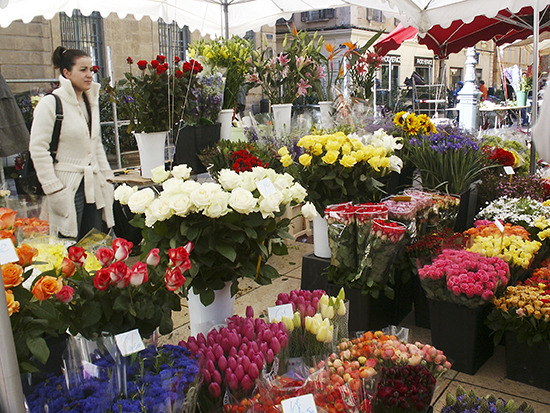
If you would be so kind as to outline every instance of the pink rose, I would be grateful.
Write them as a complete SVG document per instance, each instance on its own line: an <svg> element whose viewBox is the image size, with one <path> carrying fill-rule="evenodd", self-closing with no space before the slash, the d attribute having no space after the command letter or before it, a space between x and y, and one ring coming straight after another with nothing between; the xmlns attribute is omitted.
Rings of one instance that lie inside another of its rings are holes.
<svg viewBox="0 0 550 413"><path fill-rule="evenodd" d="M115 254L115 259L118 261L123 261L127 259L133 247L133 243L126 240L122 238L116 238L112 244L112 248Z"/></svg>
<svg viewBox="0 0 550 413"><path fill-rule="evenodd" d="M82 267L85 263L87 255L83 248L75 246L71 246L68 250L68 255L69 259L73 261L77 266Z"/></svg>
<svg viewBox="0 0 550 413"><path fill-rule="evenodd" d="M183 286L186 280L181 271L180 267L174 267L176 268L166 270L165 278L166 288L170 291L175 291L179 288Z"/></svg>
<svg viewBox="0 0 550 413"><path fill-rule="evenodd" d="M130 278L129 283L135 286L138 286L148 281L148 277L147 264L140 262L136 262L132 268L130 274Z"/></svg>
<svg viewBox="0 0 550 413"><path fill-rule="evenodd" d="M155 267L159 264L160 261L159 250L158 248L153 248L149 253L146 259L146 264Z"/></svg>
<svg viewBox="0 0 550 413"><path fill-rule="evenodd" d="M189 257L189 255L192 250L194 246L192 243L188 242L186 246L180 247L173 249L169 249L168 253L170 260L170 265L173 267L181 267L183 272L191 268L191 263Z"/></svg>
<svg viewBox="0 0 550 413"><path fill-rule="evenodd" d="M111 248L103 247L98 249L96 253L96 257L100 263L103 267L107 267L108 266L113 262L115 254L113 250Z"/></svg>
<svg viewBox="0 0 550 413"><path fill-rule="evenodd" d="M118 288L123 288L129 285L130 279L130 275L131 271L129 267L125 263L121 261L117 261L109 266L108 269L110 272L110 277L113 284Z"/></svg>
<svg viewBox="0 0 550 413"><path fill-rule="evenodd" d="M102 268L96 272L93 282L97 290L103 291L107 289L111 283L110 270L107 268Z"/></svg>
<svg viewBox="0 0 550 413"><path fill-rule="evenodd" d="M74 293L74 289L68 285L64 285L61 289L56 295L56 298L63 303L66 303L71 301L73 297Z"/></svg>

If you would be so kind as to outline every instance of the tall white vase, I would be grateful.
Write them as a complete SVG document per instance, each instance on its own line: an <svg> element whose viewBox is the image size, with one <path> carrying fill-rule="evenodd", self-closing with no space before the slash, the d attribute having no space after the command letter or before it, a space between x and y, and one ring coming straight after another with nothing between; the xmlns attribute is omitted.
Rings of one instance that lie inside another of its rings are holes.
<svg viewBox="0 0 550 413"><path fill-rule="evenodd" d="M226 319L230 317L234 314L234 308L235 296L231 297L231 288L232 282L228 282L223 290L215 290L215 297L213 302L208 306L204 306L200 300L200 295L194 293L193 289L189 290L188 300L191 335L195 336L200 333L206 334L216 325L224 324Z"/></svg>
<svg viewBox="0 0 550 413"><path fill-rule="evenodd" d="M331 114L333 102L331 101L321 101L319 102L321 117L321 124L324 129L329 129L333 126L333 122Z"/></svg>
<svg viewBox="0 0 550 413"><path fill-rule="evenodd" d="M313 235L314 251L314 255L320 258L331 258L331 251L329 246L328 233L328 224L325 218L320 216L316 216L313 220Z"/></svg>
<svg viewBox="0 0 550 413"><path fill-rule="evenodd" d="M288 104L272 104L271 106L274 118L275 127L276 135L278 136L289 135L291 130L291 124L292 104L290 103Z"/></svg>
<svg viewBox="0 0 550 413"><path fill-rule="evenodd" d="M232 131L233 109L222 109L219 114L217 119L221 126L220 139L225 140L230 140L231 138Z"/></svg>
<svg viewBox="0 0 550 413"><path fill-rule="evenodd" d="M145 133L134 133L137 143L139 152L140 160L141 176L145 178L151 178L152 176L151 170L159 166L164 165L165 161L165 145L168 132L164 130L163 132Z"/></svg>

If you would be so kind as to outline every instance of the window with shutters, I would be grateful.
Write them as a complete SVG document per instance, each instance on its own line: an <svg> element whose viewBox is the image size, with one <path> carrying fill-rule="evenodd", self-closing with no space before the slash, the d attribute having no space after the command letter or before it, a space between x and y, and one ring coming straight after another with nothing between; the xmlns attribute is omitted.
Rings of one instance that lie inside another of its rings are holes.
<svg viewBox="0 0 550 413"><path fill-rule="evenodd" d="M321 10L316 10L304 12L301 13L301 22L312 22L327 21L330 19L335 17L335 9L323 9Z"/></svg>
<svg viewBox="0 0 550 413"><path fill-rule="evenodd" d="M367 20L375 22L383 23L385 21L385 17L382 11L375 9L367 8L366 10Z"/></svg>
<svg viewBox="0 0 550 413"><path fill-rule="evenodd" d="M184 25L181 29L176 22L168 23L161 19L158 22L159 44L159 54L163 55L167 57L167 62L172 62L177 55L182 60L186 60L186 53L190 40L190 35L188 26Z"/></svg>

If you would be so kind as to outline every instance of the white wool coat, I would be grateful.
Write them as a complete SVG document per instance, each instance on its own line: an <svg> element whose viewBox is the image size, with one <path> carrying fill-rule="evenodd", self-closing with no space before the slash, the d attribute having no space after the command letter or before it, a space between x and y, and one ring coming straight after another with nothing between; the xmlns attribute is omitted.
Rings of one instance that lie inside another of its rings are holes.
<svg viewBox="0 0 550 413"><path fill-rule="evenodd" d="M76 237L78 233L76 212L74 198L80 183L84 179L86 203L95 203L97 209L102 211L102 216L108 227L114 226L113 207L113 185L106 181L114 178L102 144L98 101L100 85L93 82L91 89L85 92L90 104L92 121L91 133L71 82L60 75L61 87L52 92L61 98L64 118L63 117L55 165L49 152L55 118L55 100L53 96L46 96L40 101L35 109L30 138L29 149L38 177L44 191L49 223L65 236Z"/></svg>

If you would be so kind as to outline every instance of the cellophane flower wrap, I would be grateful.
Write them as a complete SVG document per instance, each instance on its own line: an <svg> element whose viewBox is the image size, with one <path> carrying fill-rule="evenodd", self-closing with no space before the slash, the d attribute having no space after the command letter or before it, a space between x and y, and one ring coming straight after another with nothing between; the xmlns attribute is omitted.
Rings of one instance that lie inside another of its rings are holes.
<svg viewBox="0 0 550 413"><path fill-rule="evenodd" d="M526 341L530 346L538 342L543 342L550 345L550 275L549 262L547 259L541 268L536 269L531 277L524 282L508 286L503 295L493 301L494 307L488 318L488 327L495 331L494 343L499 343L503 335L507 330L516 333L519 342Z"/></svg>
<svg viewBox="0 0 550 413"><path fill-rule="evenodd" d="M196 337L192 336L178 344L189 350L193 356L198 357L203 384L199 392L199 404L201 411L214 411L222 407L226 400L239 403L242 399L250 398L253 394L255 383L265 367L268 372L277 355L287 346L288 339L286 329L283 323L266 323L264 319L254 318L253 311L249 306L246 317L234 316L227 320L227 326L219 330L214 329L209 332L206 337L200 332Z"/></svg>
<svg viewBox="0 0 550 413"><path fill-rule="evenodd" d="M460 197L453 195L437 193L431 193L432 199L432 204L429 212L427 225L429 230L441 231L445 229L452 229L455 224L460 204Z"/></svg>
<svg viewBox="0 0 550 413"><path fill-rule="evenodd" d="M407 229L407 236L411 239L415 239L417 236L417 227L416 223L417 209L417 204L411 201L411 197L406 195L398 195L387 198L381 202L386 206L388 213L388 218L394 221L403 223Z"/></svg>
<svg viewBox="0 0 550 413"><path fill-rule="evenodd" d="M328 232L329 246L331 250L331 265L343 270L348 269L353 272L356 268L357 256L357 236L355 214L356 208L351 202L337 205L330 205L325 210L325 217L328 227Z"/></svg>
<svg viewBox="0 0 550 413"><path fill-rule="evenodd" d="M382 183L378 180L393 171L400 172L403 161L392 152L399 147L399 139L395 139L379 131L373 135L365 136L347 135L342 132L328 135L308 135L301 138L296 146L303 148L304 152L295 163L286 146L280 149L281 162L288 170L290 174L308 190L308 200L314 204L318 212L322 217L327 206L347 202L360 203L378 201L382 195Z"/></svg>
<svg viewBox="0 0 550 413"><path fill-rule="evenodd" d="M202 303L207 306L214 301L214 290L223 289L227 282L232 282L232 296L238 291L238 278L247 277L262 285L270 284L272 279L278 276L278 271L266 262L272 254L285 255L288 251L283 239L290 238L288 233L289 219L276 219L283 215L288 204L304 202L307 191L288 174L277 174L274 170L259 167L240 173L225 169L220 171L217 183L211 182L199 183L190 179L190 168L181 164L171 171L171 177L162 182L162 190L158 198L150 187L137 191L123 184L115 192L115 198L128 205L131 211L137 214L132 222L143 230L144 241L141 249L146 253L158 247L162 258L169 248L191 242L195 245L190 255L192 265L187 277L186 289L193 288L195 294L200 294ZM258 189L262 182L267 189L263 193Z"/></svg>
<svg viewBox="0 0 550 413"><path fill-rule="evenodd" d="M222 73L209 69L197 74L195 82L190 86L189 91L182 113L183 125L211 125L215 123L222 108L224 89L224 79Z"/></svg>
<svg viewBox="0 0 550 413"><path fill-rule="evenodd" d="M107 411L113 411L126 413L144 411L155 413L174 412L189 413L194 412L196 401L194 394L197 385L199 368L197 360L189 355L189 351L177 346L166 345L161 347L150 346L132 357L125 372L127 386L123 393L115 392L112 385L114 361L107 351L102 354L97 350L92 354L87 368L88 374L83 374L81 365L80 382L72 381L73 386L68 388L65 376L50 376L46 383L36 386L26 399L31 413L47 411L57 412L66 411L82 413L101 413Z"/></svg>
<svg viewBox="0 0 550 413"><path fill-rule="evenodd" d="M412 202L416 207L416 217L415 221L416 225L416 236L424 235L427 230L429 216L430 210L432 206L432 194L427 192L422 191L415 189L409 188L404 191L404 196L410 196Z"/></svg>
<svg viewBox="0 0 550 413"><path fill-rule="evenodd" d="M350 284L359 286L363 294L370 294L376 298L381 290L383 291L387 290L387 283L389 279L389 267L400 249L404 248L404 243L406 228L404 224L392 221L380 219L373 219L369 236L366 241L366 246L360 258L360 267Z"/></svg>
<svg viewBox="0 0 550 413"><path fill-rule="evenodd" d="M357 205L355 213L355 218L357 230L357 241L356 245L357 255L357 270L360 271L365 267L365 253L367 249L367 243L371 234L372 224L374 219L388 220L388 208L383 204L365 203Z"/></svg>
<svg viewBox="0 0 550 413"><path fill-rule="evenodd" d="M418 269L418 275L428 298L443 301L447 301L472 308L480 307L491 301L496 294L502 291L508 283L509 277L509 268L507 263L501 259L496 257L486 258L475 252L463 250L453 250L445 249L431 264Z"/></svg>

